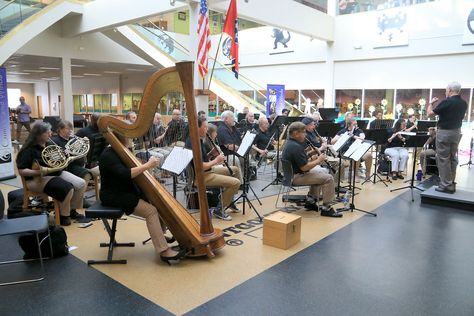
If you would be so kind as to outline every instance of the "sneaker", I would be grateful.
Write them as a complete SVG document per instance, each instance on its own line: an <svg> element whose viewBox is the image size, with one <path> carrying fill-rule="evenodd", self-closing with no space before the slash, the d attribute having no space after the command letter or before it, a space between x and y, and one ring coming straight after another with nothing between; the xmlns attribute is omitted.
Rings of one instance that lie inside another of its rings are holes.
<svg viewBox="0 0 474 316"><path fill-rule="evenodd" d="M327 207L323 206L322 208L321 206L321 216L332 217L338 217L338 218L343 216L343 214L335 211L333 208L329 207Z"/></svg>
<svg viewBox="0 0 474 316"><path fill-rule="evenodd" d="M85 216L79 213L75 210L71 210L70 214L70 218L73 219L80 219L85 218Z"/></svg>
<svg viewBox="0 0 474 316"><path fill-rule="evenodd" d="M402 180L405 178L400 174L396 176L398 177L397 178Z"/></svg>
<svg viewBox="0 0 474 316"><path fill-rule="evenodd" d="M316 213L319 209L319 207L314 198L308 195L304 205L307 211L316 211Z"/></svg>
<svg viewBox="0 0 474 316"><path fill-rule="evenodd" d="M241 211L235 204L233 201L229 206L229 207L233 213L240 213Z"/></svg>
<svg viewBox="0 0 474 316"><path fill-rule="evenodd" d="M213 215L218 218L227 221L231 221L232 219L232 217L228 214L223 211L219 208L215 208L213 211Z"/></svg>
<svg viewBox="0 0 474 316"><path fill-rule="evenodd" d="M398 176L396 175L392 175L392 180L397 180L398 178Z"/></svg>
<svg viewBox="0 0 474 316"><path fill-rule="evenodd" d="M60 219L60 225L63 226L70 226L71 224L71 220L69 216L62 216L61 214Z"/></svg>

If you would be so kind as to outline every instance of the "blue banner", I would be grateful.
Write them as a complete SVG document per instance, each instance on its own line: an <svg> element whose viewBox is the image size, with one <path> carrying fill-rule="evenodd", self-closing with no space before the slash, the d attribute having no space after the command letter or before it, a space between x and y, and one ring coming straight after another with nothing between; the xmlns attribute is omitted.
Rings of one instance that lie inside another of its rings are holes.
<svg viewBox="0 0 474 316"><path fill-rule="evenodd" d="M10 179L15 177L14 167L12 159L11 131L10 128L10 119L8 103L7 86L6 69L1 67L0 68L0 180Z"/></svg>
<svg viewBox="0 0 474 316"><path fill-rule="evenodd" d="M267 84L267 94L266 115L267 117L274 113L281 116L282 111L285 107L285 85Z"/></svg>

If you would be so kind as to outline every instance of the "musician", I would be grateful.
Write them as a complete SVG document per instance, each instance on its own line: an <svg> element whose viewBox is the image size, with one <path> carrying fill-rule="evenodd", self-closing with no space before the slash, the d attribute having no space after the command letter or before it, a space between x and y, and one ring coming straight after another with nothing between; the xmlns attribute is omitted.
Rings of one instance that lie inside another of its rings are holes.
<svg viewBox="0 0 474 316"><path fill-rule="evenodd" d="M238 149L241 143L240 133L238 131L235 126L235 124L233 112L226 110L221 115L221 120L224 122L218 128L217 132L217 136L218 142L223 152L227 157L229 163L236 166L240 169L243 164L243 158L242 160L234 155L234 154Z"/></svg>
<svg viewBox="0 0 474 316"><path fill-rule="evenodd" d="M97 123L101 115L97 113L93 113L90 118L90 122L87 127L82 128L75 134L79 137L87 137L91 139L95 136L93 135L100 133L98 127Z"/></svg>
<svg viewBox="0 0 474 316"><path fill-rule="evenodd" d="M288 116L290 111L288 109L284 108L283 110L282 108L282 114L280 115L287 116Z"/></svg>
<svg viewBox="0 0 474 316"><path fill-rule="evenodd" d="M275 140L270 141L272 137L268 132L269 127L269 123L267 118L263 115L259 117L258 124L258 133L254 140L254 144L252 146L253 150L257 151L256 159L260 159L262 156L272 160L276 156L276 152L274 146Z"/></svg>
<svg viewBox="0 0 474 316"><path fill-rule="evenodd" d="M408 158L408 153L407 149L403 147L406 140L404 136L400 133L405 131L406 126L406 122L403 118L396 121L396 122L392 132L390 136L387 141L387 145L384 153L391 157L391 171L393 180L404 179L402 173L406 166Z"/></svg>
<svg viewBox="0 0 474 316"><path fill-rule="evenodd" d="M213 187L223 187L222 200L222 205L214 210L214 215L219 218L228 221L232 220L232 217L224 211L228 206L234 213L240 212L233 202L232 204L234 194L238 192L241 183L240 180L240 169L235 166L230 167L233 173L232 177L229 175L229 171L226 167L222 165L226 159L224 155L220 153L210 160L203 142L206 138L208 131L208 123L206 118L202 117L198 117L198 134L200 138L203 163L204 177L204 182L206 186ZM190 137L188 136L185 147L191 149L192 145Z"/></svg>
<svg viewBox="0 0 474 316"><path fill-rule="evenodd" d="M163 147L162 138L164 137L160 137L165 133L165 128L162 123L162 117L160 113L155 113L152 125L149 130L148 133L147 137L149 141L149 147Z"/></svg>
<svg viewBox="0 0 474 316"><path fill-rule="evenodd" d="M347 126L348 124L351 119L354 119L354 113L349 111L344 114L344 119L343 121L339 123L341 127L342 128L348 127Z"/></svg>
<svg viewBox="0 0 474 316"><path fill-rule="evenodd" d="M323 144L322 140L318 135L316 131L316 121L312 119L314 118L309 117L305 117L302 121L303 125L304 123L306 127L306 137L313 146L319 149L319 148L323 146ZM322 148L320 149L324 149L326 148Z"/></svg>
<svg viewBox="0 0 474 316"><path fill-rule="evenodd" d="M408 132L415 132L415 134L418 130L417 129L417 123L416 116L413 114L412 114L408 116L408 122L407 122L405 131Z"/></svg>
<svg viewBox="0 0 474 316"><path fill-rule="evenodd" d="M428 106L427 111L428 116L438 115L439 119L437 126L436 149L437 164L439 172L440 180L439 186L434 190L447 193L453 193L456 191L455 182L456 170L458 161L457 156L458 147L461 137L461 131L462 121L468 108L466 102L460 97L461 85L457 82L451 82L446 89L446 99L436 106L438 98L433 98Z"/></svg>
<svg viewBox="0 0 474 316"><path fill-rule="evenodd" d="M289 127L289 138L283 149L282 159L290 162L294 172L293 184L298 185L309 185L310 189L308 193L309 197L316 199L319 194L318 186L322 186L323 202L323 206L320 208L321 212L321 216L336 217L342 217L342 214L337 212L328 205L334 200L335 190L334 178L329 174L320 172L316 168L326 159L325 155L308 157L305 151L306 143L305 144L306 128L302 122L293 122Z"/></svg>
<svg viewBox="0 0 474 316"><path fill-rule="evenodd" d="M137 115L134 111L130 111L126 113L125 119L128 123L133 124L137 119Z"/></svg>
<svg viewBox="0 0 474 316"><path fill-rule="evenodd" d="M66 144L70 141L68 140L74 139L73 132L73 125L70 121L62 120L57 124L58 131L58 135L51 138L52 143L59 146L64 150L66 149ZM91 171L85 168L85 159L81 158L73 161L64 169L74 175L84 179L88 184L92 177Z"/></svg>
<svg viewBox="0 0 474 316"><path fill-rule="evenodd" d="M162 260L168 263L172 260L177 260L185 256L185 251L178 252L171 249L168 245L167 240L163 233L165 228L160 222L159 214L156 207L142 199L140 192L132 180L147 170L154 168L159 164L159 159L152 157L145 163L133 168L129 168L123 163L118 155L110 145L104 151L99 159L99 165L101 177L101 186L100 195L102 205L112 207L119 207L128 215L133 214L137 216L145 218L149 233L156 252ZM116 133L113 134L128 148L128 139Z"/></svg>
<svg viewBox="0 0 474 316"><path fill-rule="evenodd" d="M168 125L165 133L159 137L158 143L160 145L162 141L164 146L175 146L184 147L184 142L186 138L187 130L187 125L184 121L181 115L181 111L178 109L174 109L172 113L172 118Z"/></svg>
<svg viewBox="0 0 474 316"><path fill-rule="evenodd" d="M343 153L349 149L350 145L357 139L363 140L365 139L365 135L362 130L357 127L357 123L356 119L352 117L348 119L347 126L338 132L336 136L332 140L332 144L335 144L342 134L347 132L352 135L349 141L341 148L340 152ZM370 177L372 165L372 155L370 151L367 151L361 159L361 161L365 162L366 168L366 180ZM355 171L357 176L356 182L361 182L357 172L360 164L360 162L357 162Z"/></svg>
<svg viewBox="0 0 474 316"><path fill-rule="evenodd" d="M383 113L381 110L378 110L374 111L373 115L375 119L371 121L369 125L369 129L375 129L378 127L380 127L380 123L383 118Z"/></svg>
<svg viewBox="0 0 474 316"><path fill-rule="evenodd" d="M244 133L248 131L256 130L258 126L255 120L255 116L254 113L249 111L246 115L245 119L241 122L242 127L242 132Z"/></svg>
<svg viewBox="0 0 474 316"><path fill-rule="evenodd" d="M205 111L200 110L197 114L198 114L198 117L206 117L207 116Z"/></svg>
<svg viewBox="0 0 474 316"><path fill-rule="evenodd" d="M420 163L422 170L423 174L426 174L426 163L428 158L437 156L436 155L436 128L434 127L429 127L428 129L428 133L429 137L424 145L422 150L420 154Z"/></svg>
<svg viewBox="0 0 474 316"><path fill-rule="evenodd" d="M48 145L52 145L48 142L51 135L51 124L43 122L37 122L34 125L23 146L18 153L16 161L19 174L25 178L27 188L32 191L39 192L43 192L52 197L60 201L60 225L67 226L71 224L71 219L78 219L80 214L74 210L83 208L83 196L86 189L86 182L81 178L74 175L67 171L58 171L42 176L40 170L33 169L33 164L36 160L40 166L48 167L42 158L42 151Z"/></svg>

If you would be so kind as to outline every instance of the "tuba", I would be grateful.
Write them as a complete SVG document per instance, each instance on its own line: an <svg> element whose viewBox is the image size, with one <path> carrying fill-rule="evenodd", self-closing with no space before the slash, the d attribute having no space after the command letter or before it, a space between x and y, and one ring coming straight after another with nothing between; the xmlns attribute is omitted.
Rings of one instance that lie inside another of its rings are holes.
<svg viewBox="0 0 474 316"><path fill-rule="evenodd" d="M200 210L200 219L199 223L188 212L157 180L148 170L135 177L134 181L144 194L149 202L156 207L161 217L177 240L180 246L188 250L187 256L203 256L214 257L214 251L225 246L224 236L221 230L213 227L210 217L204 183L202 158L198 133L197 118L194 95L193 76L193 62L178 62L176 66L160 70L152 75L145 86L140 106L140 111L135 123L129 124L119 119L109 115L101 116L98 122L99 129L103 134L105 138L126 166L130 168L142 165L139 161L119 140L111 131L128 138L135 138L143 136L149 130L159 101L162 97L171 92L182 92L185 96L193 155Z"/></svg>
<svg viewBox="0 0 474 316"><path fill-rule="evenodd" d="M73 161L82 158L86 156L90 148L89 141L87 137L82 138L75 136L66 143L64 149L57 145L56 144L50 145L44 148L41 154L42 155L42 159L47 166L48 167L41 166L36 160L33 164L32 169L35 170L40 170L41 176L44 176L48 174L63 170L65 168Z"/></svg>

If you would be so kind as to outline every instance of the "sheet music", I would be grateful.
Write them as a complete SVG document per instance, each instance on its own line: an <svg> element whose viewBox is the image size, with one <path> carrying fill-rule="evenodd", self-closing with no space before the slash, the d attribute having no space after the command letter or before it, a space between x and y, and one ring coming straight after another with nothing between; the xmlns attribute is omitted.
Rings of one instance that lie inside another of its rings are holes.
<svg viewBox="0 0 474 316"><path fill-rule="evenodd" d="M373 144L375 142L370 142L364 141L352 154L350 157L351 159L355 161L359 161L362 157L370 148Z"/></svg>
<svg viewBox="0 0 474 316"><path fill-rule="evenodd" d="M247 131L242 140L241 144L238 149L236 153L240 156L244 156L250 147L251 146L252 146L254 139L256 136L256 134L254 134L249 131Z"/></svg>
<svg viewBox="0 0 474 316"><path fill-rule="evenodd" d="M345 157L350 157L357 149L362 143L362 140L360 139L356 139L349 148L343 155Z"/></svg>
<svg viewBox="0 0 474 316"><path fill-rule="evenodd" d="M187 149L182 147L174 147L173 149L164 162L162 166L162 169L169 171L177 175L181 174L190 162L193 156L192 150Z"/></svg>
<svg viewBox="0 0 474 316"><path fill-rule="evenodd" d="M340 150L343 145L348 141L350 137L348 132L342 134L333 146L333 148L336 152Z"/></svg>

